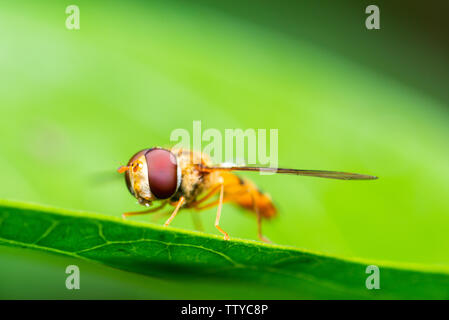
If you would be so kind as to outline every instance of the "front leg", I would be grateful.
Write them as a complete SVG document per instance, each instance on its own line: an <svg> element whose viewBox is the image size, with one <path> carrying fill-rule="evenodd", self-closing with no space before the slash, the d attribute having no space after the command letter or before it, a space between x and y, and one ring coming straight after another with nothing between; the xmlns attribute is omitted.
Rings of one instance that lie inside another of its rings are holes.
<svg viewBox="0 0 449 320"><path fill-rule="evenodd" d="M165 200L160 206L142 211L130 212L123 213L122 216L125 220L125 218L130 216L146 214L158 211L165 207L165 206L167 203Z"/></svg>
<svg viewBox="0 0 449 320"><path fill-rule="evenodd" d="M185 201L185 200L184 196L181 196L177 203L176 207L172 214L165 223L164 226L165 227L167 227L171 222L174 218Z"/></svg>

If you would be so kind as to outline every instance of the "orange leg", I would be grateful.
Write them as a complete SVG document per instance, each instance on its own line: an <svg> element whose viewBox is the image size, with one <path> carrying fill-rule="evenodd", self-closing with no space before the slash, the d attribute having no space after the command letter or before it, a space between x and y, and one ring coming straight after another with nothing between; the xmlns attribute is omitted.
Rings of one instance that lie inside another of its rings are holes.
<svg viewBox="0 0 449 320"><path fill-rule="evenodd" d="M217 206L220 202L224 203L231 200L231 197L226 197L225 199L224 197L222 201L219 199L215 201L213 201L207 204L200 207L194 207L194 209L199 211L207 209L213 207Z"/></svg>
<svg viewBox="0 0 449 320"><path fill-rule="evenodd" d="M256 210L257 218L257 235L261 241L269 243L271 243L270 239L269 239L262 234L262 216L259 211L259 207L258 209L256 205L254 206L254 210Z"/></svg>
<svg viewBox="0 0 449 320"><path fill-rule="evenodd" d="M123 218L129 217L130 216L146 214L158 211L164 207L167 203L168 202L163 202L160 206L153 208L142 211L131 212L127 212L122 215Z"/></svg>
<svg viewBox="0 0 449 320"><path fill-rule="evenodd" d="M229 240L229 236L219 225L220 218L221 214L222 205L223 203L224 187L223 180L221 183L220 195L219 198L219 202L217 210L217 214L215 223L215 227L224 235L224 240Z"/></svg>
<svg viewBox="0 0 449 320"><path fill-rule="evenodd" d="M260 240L267 243L271 243L271 241L266 237L262 234L262 227L261 229L262 222L262 218L259 212L257 212L257 216L258 230L258 236Z"/></svg>
<svg viewBox="0 0 449 320"><path fill-rule="evenodd" d="M207 194L202 198L201 199L194 202L189 205L191 207L197 207L197 206L205 201L211 197L215 194L220 190L221 184L218 184L211 188L211 189L208 194Z"/></svg>
<svg viewBox="0 0 449 320"><path fill-rule="evenodd" d="M247 191L243 191L241 190L237 192L235 192L235 193L223 198L222 202L220 199L211 202L205 205L198 207L200 206L196 206L200 203L199 202L195 202L193 208L196 210L202 210L207 209L213 207L217 205L221 202L224 203L230 201L237 195L245 193ZM201 198L200 202L204 202L202 200ZM221 187L221 185L218 186Z"/></svg>
<svg viewBox="0 0 449 320"><path fill-rule="evenodd" d="M253 201L253 205L254 211L255 211L257 216L258 232L258 236L260 240L264 242L271 243L271 241L262 234L262 216L260 213L256 203L254 194L252 192L251 195Z"/></svg>
<svg viewBox="0 0 449 320"><path fill-rule="evenodd" d="M181 196L177 204L175 209L172 214L165 223L164 226L165 227L167 227L169 225L176 215L184 202L185 202L185 198L182 196Z"/></svg>
<svg viewBox="0 0 449 320"><path fill-rule="evenodd" d="M189 204L189 207L192 207L202 211L203 207L198 207L198 205L204 202L220 191L222 184L223 183L220 183L210 188L210 190L205 196L198 200ZM213 206L219 203L219 200L212 202L203 208L208 208ZM231 186L240 185L238 184L231 183L223 187L228 188L229 190ZM226 197L224 201L228 201ZM241 190L237 193L242 192Z"/></svg>

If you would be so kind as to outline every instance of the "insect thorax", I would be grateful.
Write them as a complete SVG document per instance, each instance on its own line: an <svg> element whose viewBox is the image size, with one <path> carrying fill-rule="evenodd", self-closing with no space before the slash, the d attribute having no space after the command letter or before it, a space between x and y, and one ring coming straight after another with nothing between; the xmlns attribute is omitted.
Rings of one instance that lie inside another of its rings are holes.
<svg viewBox="0 0 449 320"><path fill-rule="evenodd" d="M199 171L194 164L201 164L205 166L211 166L210 158L207 155L192 151L183 149L172 149L171 151L176 155L179 166L181 170L181 183L178 190L170 200L173 201L177 201L182 196L186 198L185 206L188 206L192 202L203 192L211 187L216 179L216 174L212 172L212 174Z"/></svg>

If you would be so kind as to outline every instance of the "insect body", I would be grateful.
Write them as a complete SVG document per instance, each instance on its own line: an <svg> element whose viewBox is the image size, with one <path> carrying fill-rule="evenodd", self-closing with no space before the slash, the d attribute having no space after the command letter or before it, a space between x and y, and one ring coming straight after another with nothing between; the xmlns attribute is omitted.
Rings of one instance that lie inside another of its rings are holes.
<svg viewBox="0 0 449 320"><path fill-rule="evenodd" d="M260 191L254 183L249 180L236 175L231 171L273 171L280 173L348 180L363 180L376 179L377 177L344 172L253 167L231 166L214 166L207 155L184 149L166 149L157 147L142 150L132 156L127 165L119 167L118 172L125 173L125 180L129 191L141 204L150 207L154 201L160 201L160 205L141 212L128 212L123 216L139 215L159 211L168 204L176 207L164 225L169 225L180 209L191 208L200 211L217 205L217 212L215 226L224 236L224 240L228 240L229 236L219 225L222 207L224 202L231 202L257 215L259 238L264 241L268 240L262 235L261 226L262 219L269 219L275 216L277 211L269 195ZM217 195L219 199L214 199Z"/></svg>

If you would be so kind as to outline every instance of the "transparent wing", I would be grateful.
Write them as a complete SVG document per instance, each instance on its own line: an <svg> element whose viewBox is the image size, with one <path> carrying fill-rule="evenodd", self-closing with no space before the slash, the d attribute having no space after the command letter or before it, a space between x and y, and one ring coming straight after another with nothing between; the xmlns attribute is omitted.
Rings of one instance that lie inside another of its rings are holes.
<svg viewBox="0 0 449 320"><path fill-rule="evenodd" d="M221 167L216 166L210 167L206 167L198 164L200 170L209 172L214 171L239 171L262 172L270 172L284 174L291 174L295 175L316 177L333 179L348 180L373 180L379 177L374 176L355 173L341 172L336 171L314 170L289 169L281 168L254 167L241 166Z"/></svg>

